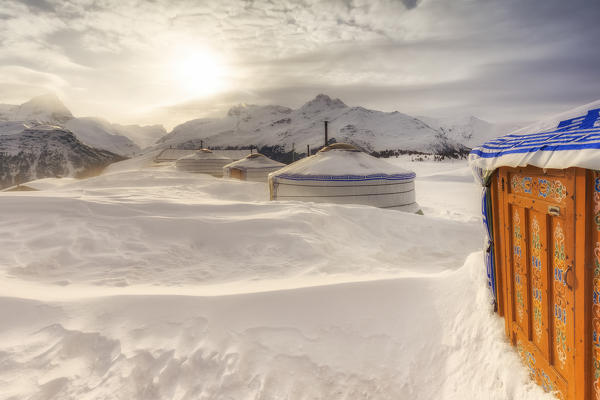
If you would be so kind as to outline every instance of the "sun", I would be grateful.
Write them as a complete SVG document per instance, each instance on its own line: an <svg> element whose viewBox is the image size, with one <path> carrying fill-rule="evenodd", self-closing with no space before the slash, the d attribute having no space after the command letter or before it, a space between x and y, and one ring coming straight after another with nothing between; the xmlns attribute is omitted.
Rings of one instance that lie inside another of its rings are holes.
<svg viewBox="0 0 600 400"><path fill-rule="evenodd" d="M185 50L179 50L173 58L171 69L172 78L176 83L187 95L198 96L205 96L213 94L223 90L225 86L225 66L221 59L217 55L210 51L205 49L187 49Z"/></svg>

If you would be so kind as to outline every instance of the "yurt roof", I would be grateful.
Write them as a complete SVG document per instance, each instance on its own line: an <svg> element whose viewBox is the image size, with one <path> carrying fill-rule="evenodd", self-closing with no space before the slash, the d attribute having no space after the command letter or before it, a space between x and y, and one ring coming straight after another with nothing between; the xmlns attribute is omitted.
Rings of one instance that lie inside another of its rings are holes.
<svg viewBox="0 0 600 400"><path fill-rule="evenodd" d="M165 148L155 157L155 161L159 162L170 161L174 161L178 159L188 155L193 154L196 150L183 149Z"/></svg>
<svg viewBox="0 0 600 400"><path fill-rule="evenodd" d="M586 112L578 108L577 116L560 121L556 127L539 131L534 127L530 130L522 130L491 140L472 150L469 156L469 164L483 184L494 170L502 166L515 167L523 167L528 165L545 168L561 169L571 167L580 167L590 169L600 169L600 117L599 103L592 103L596 108L588 108Z"/></svg>
<svg viewBox="0 0 600 400"><path fill-rule="evenodd" d="M155 158L155 162L164 162L175 161L183 157L192 154L199 150L189 149L184 149L166 148L161 151ZM249 154L249 150L213 150L212 149L213 153L227 157L233 160L238 160L243 158Z"/></svg>
<svg viewBox="0 0 600 400"><path fill-rule="evenodd" d="M325 148L314 155L300 160L269 175L288 179L301 178L322 180L327 179L367 179L371 178L402 179L410 179L415 177L414 172L403 169L384 160L372 156L363 152L351 145L339 143Z"/></svg>
<svg viewBox="0 0 600 400"><path fill-rule="evenodd" d="M201 160L216 159L227 160L230 158L220 155L216 154L212 151L208 149L200 149L193 153L185 156L179 159L180 160Z"/></svg>
<svg viewBox="0 0 600 400"><path fill-rule="evenodd" d="M225 168L254 169L253 168L259 169L261 168L278 167L283 167L286 165L279 162L271 159L262 154L258 153L254 153L249 155L242 159L231 163L225 166Z"/></svg>

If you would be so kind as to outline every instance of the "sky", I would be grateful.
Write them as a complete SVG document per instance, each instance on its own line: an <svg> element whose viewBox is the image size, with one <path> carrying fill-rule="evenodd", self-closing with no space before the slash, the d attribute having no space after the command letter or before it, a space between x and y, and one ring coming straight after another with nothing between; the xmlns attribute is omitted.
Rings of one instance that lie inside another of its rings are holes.
<svg viewBox="0 0 600 400"><path fill-rule="evenodd" d="M101 116L114 122L174 124L197 117L224 115L229 107L237 103L270 104L298 107L321 93L342 99L345 103L385 111L400 111L411 115L446 116L475 115L494 122L533 121L600 98L600 0L321 0L283 1L99 0L0 0L0 103L19 104L38 94L55 92L76 116Z"/></svg>

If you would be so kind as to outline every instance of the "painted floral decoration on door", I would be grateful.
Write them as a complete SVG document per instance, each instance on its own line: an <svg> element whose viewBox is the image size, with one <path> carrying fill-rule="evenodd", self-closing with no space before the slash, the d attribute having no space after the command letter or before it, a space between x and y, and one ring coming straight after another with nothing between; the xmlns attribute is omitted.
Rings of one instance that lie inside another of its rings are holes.
<svg viewBox="0 0 600 400"><path fill-rule="evenodd" d="M531 246L532 285L532 293L533 297L532 301L533 311L533 321L535 341L539 344L542 339L543 320L542 319L542 305L543 301L542 290L542 263L540 235L540 227L535 214L532 219Z"/></svg>
<svg viewBox="0 0 600 400"><path fill-rule="evenodd" d="M534 179L532 177L516 174L512 176L511 183L513 193L523 193L537 196L538 198L555 201L559 203L565 199L567 195L566 186L558 179L551 180L549 179L539 177Z"/></svg>
<svg viewBox="0 0 600 400"><path fill-rule="evenodd" d="M565 296L566 286L566 269L565 267L566 261L563 229L558 221L554 231L554 314L555 336L555 348L557 357L560 363L561 368L564 369L568 350L566 337L567 315L567 305Z"/></svg>
<svg viewBox="0 0 600 400"><path fill-rule="evenodd" d="M514 256L515 274L517 313L519 321L522 325L525 311L525 304L524 283L525 277L522 270L522 263L521 259L522 253L522 237L519 212L515 210L513 222L514 238Z"/></svg>

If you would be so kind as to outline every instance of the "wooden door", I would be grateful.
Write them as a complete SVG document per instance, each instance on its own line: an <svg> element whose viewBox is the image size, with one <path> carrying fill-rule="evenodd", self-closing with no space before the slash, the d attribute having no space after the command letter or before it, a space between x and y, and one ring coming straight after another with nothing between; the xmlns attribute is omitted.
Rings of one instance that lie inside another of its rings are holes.
<svg viewBox="0 0 600 400"><path fill-rule="evenodd" d="M574 382L575 348L574 334L575 230L574 195L575 187L575 169L543 171L537 167L522 168L501 168L497 179L501 192L498 200L504 228L502 238L503 253L502 286L504 290L504 314L507 321L507 331L534 379L548 391L557 392L558 396L567 399L574 390L569 385Z"/></svg>
<svg viewBox="0 0 600 400"><path fill-rule="evenodd" d="M243 171L239 169L235 168L231 168L230 171L230 177L233 178L241 180L245 180L245 175Z"/></svg>

